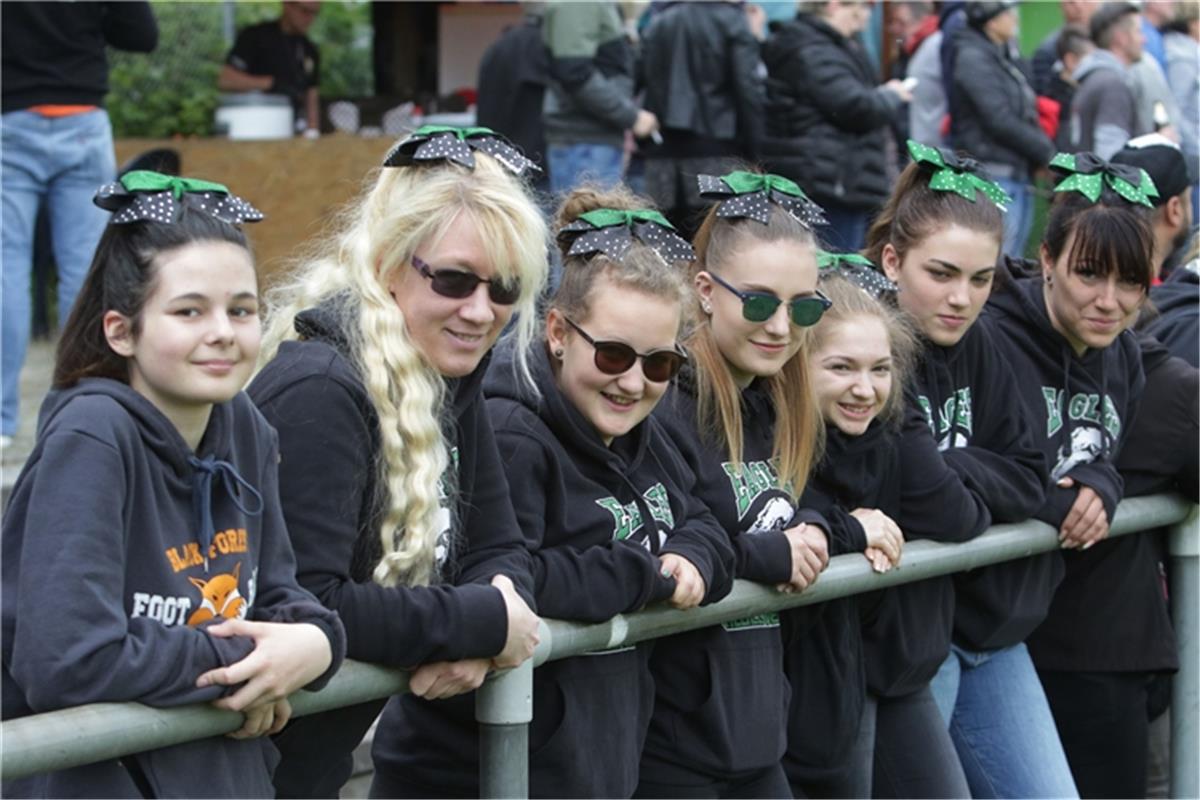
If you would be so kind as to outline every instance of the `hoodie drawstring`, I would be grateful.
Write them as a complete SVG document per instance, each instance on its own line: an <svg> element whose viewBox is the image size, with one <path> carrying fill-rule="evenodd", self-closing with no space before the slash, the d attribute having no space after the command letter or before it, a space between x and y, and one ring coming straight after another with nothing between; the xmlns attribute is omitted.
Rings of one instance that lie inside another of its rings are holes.
<svg viewBox="0 0 1200 800"><path fill-rule="evenodd" d="M222 478L227 495L239 510L250 516L257 516L262 513L264 506L262 495L239 474L235 466L228 462L211 457L200 459L194 456L188 456L188 462L196 471L193 487L193 511L200 524L199 537L201 541L201 550L207 572L208 553L216 533L212 512L212 493L214 480ZM256 503L257 508L248 508L242 504L237 487L245 490Z"/></svg>

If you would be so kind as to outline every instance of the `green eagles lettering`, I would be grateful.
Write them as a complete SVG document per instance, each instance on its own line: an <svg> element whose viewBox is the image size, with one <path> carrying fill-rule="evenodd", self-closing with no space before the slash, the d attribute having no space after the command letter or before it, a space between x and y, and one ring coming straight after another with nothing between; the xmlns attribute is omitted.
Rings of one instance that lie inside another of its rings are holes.
<svg viewBox="0 0 1200 800"><path fill-rule="evenodd" d="M777 612L767 612L742 619L734 620L723 623L724 629L728 631L734 631L758 628L778 627L779 623L779 616Z"/></svg>
<svg viewBox="0 0 1200 800"><path fill-rule="evenodd" d="M973 432L972 399L971 386L959 388L944 401L935 418L934 410L930 401L925 395L919 395L917 399L924 412L928 423L935 437L939 439L956 427L970 436Z"/></svg>
<svg viewBox="0 0 1200 800"><path fill-rule="evenodd" d="M1111 398L1105 395L1103 399L1103 412L1100 411L1100 395L1093 393L1079 393L1071 396L1070 400L1066 405L1066 412L1071 420L1084 420L1103 426L1114 439L1120 438L1121 422ZM1045 402L1047 414L1046 438L1052 437L1063 428L1063 409L1064 391L1042 385L1041 390Z"/></svg>
<svg viewBox="0 0 1200 800"><path fill-rule="evenodd" d="M729 480L734 494L738 519L741 520L759 496L768 491L779 488L778 470L772 461L754 461L742 463L726 462L721 465Z"/></svg>
<svg viewBox="0 0 1200 800"><path fill-rule="evenodd" d="M614 525L613 538L617 540L628 539L643 527L643 518L636 502L624 504L612 497L596 499L596 504L609 511L614 516ZM674 520L667 491L661 483L656 483L643 493L643 497L653 519L663 523L669 528L674 528Z"/></svg>

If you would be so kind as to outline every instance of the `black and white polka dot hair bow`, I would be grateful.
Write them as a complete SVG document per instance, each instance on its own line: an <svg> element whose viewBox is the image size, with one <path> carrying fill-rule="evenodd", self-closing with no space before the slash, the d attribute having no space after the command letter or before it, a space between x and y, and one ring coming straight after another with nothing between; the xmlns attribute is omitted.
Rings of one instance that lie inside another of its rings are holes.
<svg viewBox="0 0 1200 800"><path fill-rule="evenodd" d="M263 213L241 198L231 194L225 185L204 180L172 176L146 170L137 170L126 173L118 181L102 186L92 200L96 205L114 213L109 223L114 224L148 221L170 224L177 222L184 206L231 224L261 221L264 217Z"/></svg>
<svg viewBox="0 0 1200 800"><path fill-rule="evenodd" d="M770 215L770 204L774 203L787 211L791 216L811 230L817 226L826 224L823 210L802 191L798 184L779 175L754 173L747 171L735 171L723 176L717 176L702 174L697 177L701 197L721 201L717 211L717 217L734 218L747 217L767 225Z"/></svg>
<svg viewBox="0 0 1200 800"><path fill-rule="evenodd" d="M660 212L648 209L634 210L597 209L583 214L562 229L562 233L578 233L567 253L568 257L589 255L599 251L618 261L622 260L636 240L652 248L667 262L695 260L695 252L691 245L676 233L674 227Z"/></svg>
<svg viewBox="0 0 1200 800"><path fill-rule="evenodd" d="M817 263L821 278L835 275L843 278L874 297L879 298L888 293L899 292L899 286L889 279L866 257L853 253L837 253L819 250L817 254Z"/></svg>
<svg viewBox="0 0 1200 800"><path fill-rule="evenodd" d="M493 157L517 176L522 176L529 171L540 171L539 167L524 155L503 136L490 128L482 127L465 128L436 125L424 125L391 149L384 160L384 167L397 167L441 161L451 161L473 170L475 166L473 150L479 150Z"/></svg>

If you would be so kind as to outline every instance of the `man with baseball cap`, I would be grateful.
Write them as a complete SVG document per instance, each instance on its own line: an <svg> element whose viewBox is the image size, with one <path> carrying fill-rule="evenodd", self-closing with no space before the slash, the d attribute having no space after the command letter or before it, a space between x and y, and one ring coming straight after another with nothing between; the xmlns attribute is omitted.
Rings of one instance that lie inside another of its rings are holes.
<svg viewBox="0 0 1200 800"><path fill-rule="evenodd" d="M1154 260L1155 275L1166 275L1178 262L1193 231L1191 196L1197 178L1193 165L1189 165L1178 145L1161 135L1156 133L1141 136L1131 140L1111 158L1113 162L1143 168L1154 182L1159 194L1154 200L1153 226L1155 239Z"/></svg>

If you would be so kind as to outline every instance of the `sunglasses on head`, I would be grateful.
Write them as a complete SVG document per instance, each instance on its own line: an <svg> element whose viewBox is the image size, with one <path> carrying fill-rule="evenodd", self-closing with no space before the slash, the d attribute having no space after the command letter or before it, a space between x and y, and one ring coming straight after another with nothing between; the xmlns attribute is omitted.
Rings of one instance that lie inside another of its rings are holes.
<svg viewBox="0 0 1200 800"><path fill-rule="evenodd" d="M742 310L744 319L751 322L760 323L769 320L783 301L774 295L761 292L744 292L734 287L714 273L709 273L710 277L717 283L739 297L742 302ZM825 311L833 305L832 301L817 290L814 295L796 298L788 302L791 322L798 326L804 327L813 325L819 321Z"/></svg>
<svg viewBox="0 0 1200 800"><path fill-rule="evenodd" d="M652 382L661 383L670 381L680 370L687 358L684 353L676 349L655 350L644 354L636 352L630 345L620 342L595 340L571 319L564 317L565 321L581 335L594 349L594 364L599 371L607 375L620 375L630 370L639 358L642 362L642 372L646 379Z"/></svg>
<svg viewBox="0 0 1200 800"><path fill-rule="evenodd" d="M469 297L480 283L488 284L488 295L491 301L499 305L513 305L520 296L520 286L516 283L501 283L481 278L471 271L451 269L435 269L414 254L411 259L412 264L419 273L430 280L433 291L439 295L450 298L461 299Z"/></svg>

